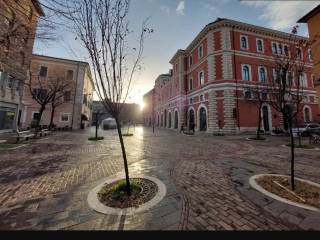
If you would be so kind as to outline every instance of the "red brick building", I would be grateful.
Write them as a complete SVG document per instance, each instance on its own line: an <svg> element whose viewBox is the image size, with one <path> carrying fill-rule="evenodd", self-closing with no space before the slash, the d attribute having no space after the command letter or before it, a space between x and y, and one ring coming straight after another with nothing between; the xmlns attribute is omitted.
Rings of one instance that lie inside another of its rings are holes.
<svg viewBox="0 0 320 240"><path fill-rule="evenodd" d="M172 68L169 74L160 75L155 81L154 92L154 113L156 126L177 129L182 125L187 126L194 122L197 131L235 133L245 131L252 131L256 130L258 120L258 111L253 102L247 100L246 89L251 86L261 85L268 82L274 75L274 69L275 54L286 54L297 51L290 40L290 34L262 27L252 25L232 20L219 18L214 22L207 24L185 50L178 50L170 61ZM308 49L302 49L302 55L306 60L305 71L301 78L304 88L306 99L303 104L303 110L299 117L299 121L319 121L316 92L312 80L312 63ZM267 103L262 108L262 129L269 132L276 127L283 127L283 117ZM146 105L151 104L145 101ZM303 36L298 38L305 39Z"/></svg>

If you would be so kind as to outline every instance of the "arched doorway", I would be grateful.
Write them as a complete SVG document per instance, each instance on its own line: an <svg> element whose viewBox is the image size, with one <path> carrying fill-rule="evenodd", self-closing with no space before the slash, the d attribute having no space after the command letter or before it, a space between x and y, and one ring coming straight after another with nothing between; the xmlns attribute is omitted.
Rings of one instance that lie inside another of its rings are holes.
<svg viewBox="0 0 320 240"><path fill-rule="evenodd" d="M269 132L270 130L269 115L269 110L267 106L263 106L262 111L262 117L264 129L265 132Z"/></svg>
<svg viewBox="0 0 320 240"><path fill-rule="evenodd" d="M167 110L165 110L164 113L164 127L167 127Z"/></svg>
<svg viewBox="0 0 320 240"><path fill-rule="evenodd" d="M168 128L171 128L171 112L169 112L168 124Z"/></svg>
<svg viewBox="0 0 320 240"><path fill-rule="evenodd" d="M177 129L178 129L178 111L175 111L174 122L174 128Z"/></svg>
<svg viewBox="0 0 320 240"><path fill-rule="evenodd" d="M198 130L202 131L206 131L207 129L207 118L206 109L203 107L201 107L199 113L199 119L200 121L199 123L200 129Z"/></svg>
<svg viewBox="0 0 320 240"><path fill-rule="evenodd" d="M307 123L311 122L311 115L309 107L305 107L304 112L304 121Z"/></svg>
<svg viewBox="0 0 320 240"><path fill-rule="evenodd" d="M194 123L195 125L195 121L194 110L192 109L190 109L189 114L189 128L191 131L191 127Z"/></svg>
<svg viewBox="0 0 320 240"><path fill-rule="evenodd" d="M163 127L163 114L161 114L161 119L160 126Z"/></svg>

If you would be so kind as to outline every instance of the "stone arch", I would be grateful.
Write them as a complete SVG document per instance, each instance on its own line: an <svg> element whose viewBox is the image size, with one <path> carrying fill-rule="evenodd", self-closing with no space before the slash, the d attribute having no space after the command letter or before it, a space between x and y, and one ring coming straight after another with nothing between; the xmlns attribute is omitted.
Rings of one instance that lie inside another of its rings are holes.
<svg viewBox="0 0 320 240"><path fill-rule="evenodd" d="M198 130L201 131L207 131L208 127L208 111L206 106L204 105L206 104L200 104L200 106L198 108L197 114Z"/></svg>
<svg viewBox="0 0 320 240"><path fill-rule="evenodd" d="M179 113L177 109L175 109L174 112L174 129L178 129L179 127Z"/></svg>
<svg viewBox="0 0 320 240"><path fill-rule="evenodd" d="M310 106L306 105L303 107L303 112L304 122L309 123L307 122L312 122L312 110Z"/></svg>
<svg viewBox="0 0 320 240"><path fill-rule="evenodd" d="M196 117L195 112L196 114L194 107L189 107L188 111L187 112L187 125L190 130L190 124L192 123L196 124Z"/></svg>
<svg viewBox="0 0 320 240"><path fill-rule="evenodd" d="M269 104L264 103L261 107L261 121L262 127L266 133L272 131L273 128L272 123L272 112L271 108Z"/></svg>
<svg viewBox="0 0 320 240"><path fill-rule="evenodd" d="M168 128L171 128L172 126L172 114L170 110L168 113Z"/></svg>

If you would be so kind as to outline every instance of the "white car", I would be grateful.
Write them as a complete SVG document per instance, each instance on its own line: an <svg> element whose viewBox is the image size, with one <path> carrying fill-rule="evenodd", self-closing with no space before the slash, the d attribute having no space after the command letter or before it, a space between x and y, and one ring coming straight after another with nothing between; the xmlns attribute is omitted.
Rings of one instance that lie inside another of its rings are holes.
<svg viewBox="0 0 320 240"><path fill-rule="evenodd" d="M102 122L102 125L104 130L111 129L116 129L117 127L116 122L114 118L106 118L108 119L104 119Z"/></svg>
<svg viewBox="0 0 320 240"><path fill-rule="evenodd" d="M299 125L292 129L293 131L293 135L294 137L298 137L298 133L300 133L302 137L310 136L311 133L320 134L320 124L314 123L305 123L307 124L303 124Z"/></svg>

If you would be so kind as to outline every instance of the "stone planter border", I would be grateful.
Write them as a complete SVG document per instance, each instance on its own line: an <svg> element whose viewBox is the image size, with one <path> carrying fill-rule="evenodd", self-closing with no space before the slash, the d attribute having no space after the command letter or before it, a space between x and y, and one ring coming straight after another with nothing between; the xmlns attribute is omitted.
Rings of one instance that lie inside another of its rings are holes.
<svg viewBox="0 0 320 240"><path fill-rule="evenodd" d="M106 179L89 192L87 199L89 206L96 211L100 213L114 215L134 215L134 214L146 211L158 204L162 200L166 194L166 187L163 182L158 179L154 177L142 175L132 175L131 178L143 178L147 179L156 183L158 187L158 191L154 198L138 207L133 207L122 209L109 207L100 202L97 195L100 190L104 184L109 184L114 182L126 178L123 176L111 177Z"/></svg>
<svg viewBox="0 0 320 240"><path fill-rule="evenodd" d="M320 148L317 147L309 149L307 148L301 148L295 147L295 150L299 150L314 151L319 151L320 149ZM284 144L282 145L281 146L281 147L288 148L289 148L291 147Z"/></svg>
<svg viewBox="0 0 320 240"><path fill-rule="evenodd" d="M260 174L252 176L249 180L249 184L251 185L251 187L260 192L274 199L287 204L295 206L301 208L307 209L313 211L320 212L320 209L315 207L304 204L294 202L281 197L268 191L260 186L256 181L257 178L265 176L274 176L289 177L291 176L287 176L278 174ZM305 182L318 187L320 188L320 184L315 183L310 181L295 177L295 179Z"/></svg>

